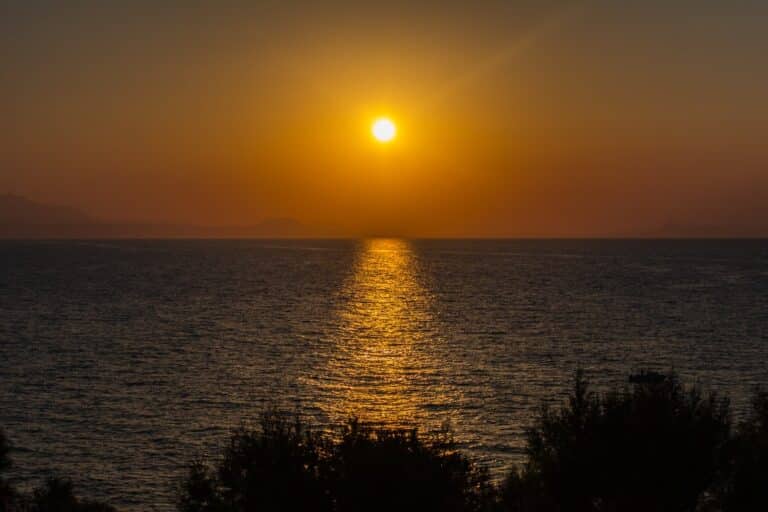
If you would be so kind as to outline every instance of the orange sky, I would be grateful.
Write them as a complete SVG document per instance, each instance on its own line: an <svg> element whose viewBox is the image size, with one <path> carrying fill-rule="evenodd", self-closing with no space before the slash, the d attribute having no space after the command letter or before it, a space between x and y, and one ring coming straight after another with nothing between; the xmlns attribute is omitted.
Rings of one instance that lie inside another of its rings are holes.
<svg viewBox="0 0 768 512"><path fill-rule="evenodd" d="M0 15L0 115L0 191L78 207L107 220L247 226L268 217L293 217L323 235L490 236L647 236L689 229L699 234L768 235L768 86L766 4L759 2L600 2L529 1L525 2L390 2L364 6L357 2L133 2L122 7L85 2L76 8L38 1L32 8L20 1L5 2ZM380 115L389 115L398 125L398 139L384 147L370 138L370 123Z"/></svg>

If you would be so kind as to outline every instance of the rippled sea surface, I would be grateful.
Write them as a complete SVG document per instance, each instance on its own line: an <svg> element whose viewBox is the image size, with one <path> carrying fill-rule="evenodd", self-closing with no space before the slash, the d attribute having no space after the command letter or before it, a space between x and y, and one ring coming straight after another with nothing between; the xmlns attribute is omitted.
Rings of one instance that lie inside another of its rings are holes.
<svg viewBox="0 0 768 512"><path fill-rule="evenodd" d="M50 472L71 476L84 495L107 500L123 510L172 510L173 487L189 461L204 453L216 456L232 428L255 419L268 404L296 411L323 428L355 415L368 421L433 428L449 422L464 450L489 466L497 476L522 459L523 431L543 402L558 403L580 365L599 387L624 383L629 372L639 368L669 369L730 394L737 410L743 409L753 385L768 385L768 241L418 241L378 239L353 241L202 241L0 242L0 424L14 443L15 481L28 487Z"/></svg>

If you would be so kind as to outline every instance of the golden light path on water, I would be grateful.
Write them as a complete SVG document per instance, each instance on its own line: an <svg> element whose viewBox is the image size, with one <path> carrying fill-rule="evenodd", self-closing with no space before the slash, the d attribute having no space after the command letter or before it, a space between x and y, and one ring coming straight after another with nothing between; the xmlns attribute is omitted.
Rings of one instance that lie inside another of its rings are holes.
<svg viewBox="0 0 768 512"><path fill-rule="evenodd" d="M432 310L432 297L422 281L417 259L408 241L396 239L374 239L363 242L354 268L341 293L341 306L338 312L338 345L328 360L327 375L323 385L326 389L320 395L331 399L317 405L334 422L343 421L352 415L368 422L400 427L412 426L435 427L435 420L446 418L452 402L457 399L456 390L447 384L433 348L442 340L438 323Z"/></svg>

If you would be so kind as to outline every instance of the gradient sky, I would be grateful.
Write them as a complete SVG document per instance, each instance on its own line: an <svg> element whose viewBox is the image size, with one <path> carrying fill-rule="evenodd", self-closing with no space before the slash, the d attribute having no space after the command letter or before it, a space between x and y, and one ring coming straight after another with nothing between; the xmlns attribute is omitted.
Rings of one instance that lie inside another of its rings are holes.
<svg viewBox="0 0 768 512"><path fill-rule="evenodd" d="M216 225L247 225L268 217L294 217L320 234L432 236L554 236L694 234L768 235L768 1L440 1L308 1L62 2L0 0L0 190L41 201L76 206L104 219ZM369 130L372 119L387 114L398 124L398 139L387 147L373 142Z"/></svg>

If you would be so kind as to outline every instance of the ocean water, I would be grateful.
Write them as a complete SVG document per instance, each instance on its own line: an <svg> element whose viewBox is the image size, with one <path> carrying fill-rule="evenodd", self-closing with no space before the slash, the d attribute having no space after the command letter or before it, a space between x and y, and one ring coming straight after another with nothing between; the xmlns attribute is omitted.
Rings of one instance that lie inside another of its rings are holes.
<svg viewBox="0 0 768 512"><path fill-rule="evenodd" d="M452 427L462 448L499 476L522 459L523 435L542 403L560 403L577 367L583 367L598 389L625 382L628 373L639 368L673 369L684 379L729 393L738 412L744 408L753 386L768 385L768 241L422 240L377 239L337 241L0 241L0 423L15 445L13 479L22 486L32 485L50 472L71 477L84 495L108 501L126 511L172 510L174 486L189 461L203 453L215 457L233 427L256 420L265 407L276 406L297 412L324 429L352 415L393 426Z"/></svg>

